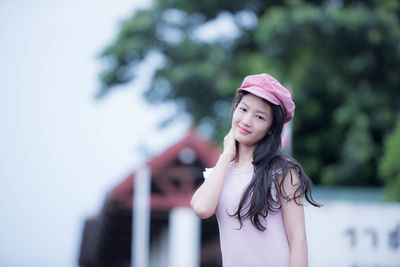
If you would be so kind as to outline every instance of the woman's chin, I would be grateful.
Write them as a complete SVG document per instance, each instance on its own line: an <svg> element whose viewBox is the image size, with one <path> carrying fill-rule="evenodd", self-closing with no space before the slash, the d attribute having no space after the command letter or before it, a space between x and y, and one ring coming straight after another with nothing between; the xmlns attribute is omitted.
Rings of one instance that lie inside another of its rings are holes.
<svg viewBox="0 0 400 267"><path fill-rule="evenodd" d="M255 143L251 141L253 140L248 140L250 139L246 137L248 136L244 136L240 134L235 134L237 135L234 135L235 140L237 140L239 144L247 146L253 146L254 144Z"/></svg>

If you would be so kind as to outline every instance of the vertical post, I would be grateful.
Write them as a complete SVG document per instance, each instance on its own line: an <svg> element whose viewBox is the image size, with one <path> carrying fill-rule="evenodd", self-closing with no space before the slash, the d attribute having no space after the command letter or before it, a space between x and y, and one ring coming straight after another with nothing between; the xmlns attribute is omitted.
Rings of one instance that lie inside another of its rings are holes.
<svg viewBox="0 0 400 267"><path fill-rule="evenodd" d="M285 124L284 124L281 138L282 142L282 149L281 149L283 153L291 155L292 153L292 124L293 120L291 120L291 121ZM293 91L291 87L287 86L285 86L289 91L291 95L293 95Z"/></svg>
<svg viewBox="0 0 400 267"><path fill-rule="evenodd" d="M147 165L144 165L136 174L133 185L132 226L132 237L131 260L131 267L148 267L149 263L149 236L150 214L150 196L151 178L150 171Z"/></svg>
<svg viewBox="0 0 400 267"><path fill-rule="evenodd" d="M291 155L292 153L292 121L289 122L285 124L284 125L281 138L282 142L282 151L287 154Z"/></svg>
<svg viewBox="0 0 400 267"><path fill-rule="evenodd" d="M201 228L200 220L194 213L191 208L179 207L171 210L169 220L169 267L198 267L200 260L200 226Z"/></svg>

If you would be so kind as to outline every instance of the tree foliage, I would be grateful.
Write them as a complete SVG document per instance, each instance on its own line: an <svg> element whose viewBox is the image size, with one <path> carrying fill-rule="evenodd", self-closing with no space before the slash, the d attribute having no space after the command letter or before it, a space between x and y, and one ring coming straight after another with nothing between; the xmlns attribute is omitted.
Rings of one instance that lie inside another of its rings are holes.
<svg viewBox="0 0 400 267"><path fill-rule="evenodd" d="M124 84L134 79L133 71L151 53L155 51L163 55L164 63L155 73L151 84L145 95L150 103L173 101L180 107L179 111L190 114L194 125L214 129L215 140L220 140L230 125L230 105L236 89L247 74L269 73L293 90L294 99L297 106L294 121L294 154L315 182L333 185L380 185L381 181L378 177L378 162L383 153L383 143L385 136L393 130L393 124L400 110L400 32L399 19L400 9L397 1L303 1L297 0L277 1L227 1L158 0L151 9L138 11L121 25L121 30L115 41L104 50L102 57L110 63L101 75L102 86L98 97L104 96L117 85ZM230 36L223 34L209 41L198 36L202 28L212 29L222 17L230 19L235 27L235 33Z"/></svg>
<svg viewBox="0 0 400 267"><path fill-rule="evenodd" d="M379 168L380 174L385 183L384 191L384 195L387 200L394 201L400 201L400 166L399 162L400 156L400 116L398 116L397 122L395 130L391 134L386 137L385 144L385 152L383 157L381 158Z"/></svg>

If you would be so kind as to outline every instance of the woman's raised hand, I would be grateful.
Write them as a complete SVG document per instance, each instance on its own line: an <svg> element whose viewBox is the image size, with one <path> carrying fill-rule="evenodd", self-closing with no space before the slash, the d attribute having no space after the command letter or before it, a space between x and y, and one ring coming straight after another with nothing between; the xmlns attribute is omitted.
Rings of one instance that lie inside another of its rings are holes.
<svg viewBox="0 0 400 267"><path fill-rule="evenodd" d="M230 157L230 161L234 160L236 155L236 141L233 135L233 132L231 128L229 132L224 138L224 147L223 154L225 154Z"/></svg>

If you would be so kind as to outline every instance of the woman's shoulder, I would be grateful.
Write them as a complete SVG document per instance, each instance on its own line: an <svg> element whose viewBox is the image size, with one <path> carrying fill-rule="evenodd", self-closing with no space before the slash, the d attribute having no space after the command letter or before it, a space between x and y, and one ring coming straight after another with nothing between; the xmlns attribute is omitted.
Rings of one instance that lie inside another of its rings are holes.
<svg viewBox="0 0 400 267"><path fill-rule="evenodd" d="M290 170L297 170L301 169L301 165L298 163L296 159L289 155L285 154L277 154L271 161L271 169L272 173L279 173L286 172Z"/></svg>
<svg viewBox="0 0 400 267"><path fill-rule="evenodd" d="M314 206L319 207L322 205L314 201L311 194L312 182L301 166L296 159L289 155L283 154L279 154L274 157L271 162L270 170L277 180L276 186L277 194L278 194L285 199L289 200L294 199L297 204L301 204L301 200L304 198L310 203Z"/></svg>

